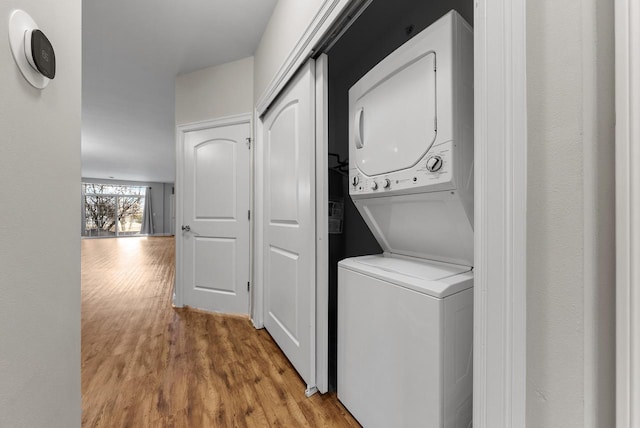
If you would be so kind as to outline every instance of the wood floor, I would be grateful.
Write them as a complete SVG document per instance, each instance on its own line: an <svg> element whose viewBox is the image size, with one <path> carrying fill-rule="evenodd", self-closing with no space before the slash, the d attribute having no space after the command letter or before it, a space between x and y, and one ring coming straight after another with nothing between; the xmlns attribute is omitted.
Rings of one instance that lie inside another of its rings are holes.
<svg viewBox="0 0 640 428"><path fill-rule="evenodd" d="M243 317L208 314L188 309L175 309L170 306L175 271L174 254L174 239L169 237L149 238L87 239L82 241L82 365L83 427L348 427L359 426L332 394L304 397L305 385L265 330L255 330L248 319Z"/></svg>

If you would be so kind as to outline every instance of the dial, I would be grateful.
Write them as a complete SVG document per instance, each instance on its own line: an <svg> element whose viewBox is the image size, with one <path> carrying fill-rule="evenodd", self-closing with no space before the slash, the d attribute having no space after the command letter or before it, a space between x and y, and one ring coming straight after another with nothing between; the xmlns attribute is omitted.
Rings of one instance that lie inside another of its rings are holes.
<svg viewBox="0 0 640 428"><path fill-rule="evenodd" d="M383 184L383 188L387 189L390 188L391 182L389 179L384 179Z"/></svg>
<svg viewBox="0 0 640 428"><path fill-rule="evenodd" d="M442 158L439 156L432 156L427 159L426 168L431 172L436 172L442 168L443 162Z"/></svg>
<svg viewBox="0 0 640 428"><path fill-rule="evenodd" d="M353 176L351 180L351 182L353 186L357 186L357 185L359 182L359 177L357 176Z"/></svg>
<svg viewBox="0 0 640 428"><path fill-rule="evenodd" d="M376 190L378 189L378 185L377 182L373 181L371 183L371 188L372 190Z"/></svg>

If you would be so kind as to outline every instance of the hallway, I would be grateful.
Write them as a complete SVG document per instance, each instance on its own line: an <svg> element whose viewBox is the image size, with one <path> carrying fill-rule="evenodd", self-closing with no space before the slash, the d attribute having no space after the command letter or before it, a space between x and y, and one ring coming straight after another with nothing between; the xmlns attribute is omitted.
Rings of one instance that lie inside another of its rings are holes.
<svg viewBox="0 0 640 428"><path fill-rule="evenodd" d="M305 385L265 330L255 330L248 318L204 313L191 309L172 309L171 300L175 270L175 241L173 237L136 238L86 239L82 241L82 427L89 427L306 427L358 427L357 423L337 400L335 394L304 396Z"/></svg>

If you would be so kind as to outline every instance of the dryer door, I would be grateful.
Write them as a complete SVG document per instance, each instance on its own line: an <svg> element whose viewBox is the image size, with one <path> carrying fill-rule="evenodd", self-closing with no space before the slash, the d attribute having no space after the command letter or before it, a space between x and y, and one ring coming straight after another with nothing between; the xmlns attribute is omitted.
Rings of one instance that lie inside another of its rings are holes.
<svg viewBox="0 0 640 428"><path fill-rule="evenodd" d="M428 52L420 56L411 58L408 62L394 61L380 63L350 89L350 155L362 173L369 176L373 176L401 170L415 166L424 156L436 139L436 53Z"/></svg>

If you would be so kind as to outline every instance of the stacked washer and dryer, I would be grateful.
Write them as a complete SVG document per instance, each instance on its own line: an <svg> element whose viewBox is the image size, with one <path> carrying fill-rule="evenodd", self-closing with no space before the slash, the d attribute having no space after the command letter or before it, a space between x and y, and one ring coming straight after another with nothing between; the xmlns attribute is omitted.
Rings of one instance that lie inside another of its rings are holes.
<svg viewBox="0 0 640 428"><path fill-rule="evenodd" d="M350 134L349 158L350 195L363 218L383 249L384 254L344 259L338 265L338 398L364 427L469 427L472 415L473 282L473 30L457 12L451 11L400 47L369 71L349 90Z"/></svg>

